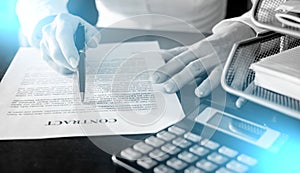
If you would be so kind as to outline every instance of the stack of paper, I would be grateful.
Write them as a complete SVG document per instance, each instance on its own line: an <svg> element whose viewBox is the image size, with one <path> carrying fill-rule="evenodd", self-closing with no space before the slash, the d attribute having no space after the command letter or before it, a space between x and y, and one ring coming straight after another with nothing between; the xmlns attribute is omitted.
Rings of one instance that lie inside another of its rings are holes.
<svg viewBox="0 0 300 173"><path fill-rule="evenodd" d="M278 93L295 99L300 100L300 89L299 91L300 85L300 46L295 48L291 49L275 55L265 58L258 62L251 65L250 68L255 71L255 85L259 86L264 88Z"/></svg>

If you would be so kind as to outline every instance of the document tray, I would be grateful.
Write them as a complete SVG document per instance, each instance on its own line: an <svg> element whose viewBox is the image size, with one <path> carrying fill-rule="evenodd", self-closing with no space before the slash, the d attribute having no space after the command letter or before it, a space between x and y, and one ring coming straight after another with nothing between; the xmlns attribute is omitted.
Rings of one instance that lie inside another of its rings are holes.
<svg viewBox="0 0 300 173"><path fill-rule="evenodd" d="M255 75L254 71L249 68L251 64L258 61L263 58L273 55L300 45L300 39L290 36L277 33L272 33L267 35L261 36L243 41L235 44L231 52L225 65L221 80L222 85L225 90L235 95L270 108L296 118L300 119L300 101L268 90L254 85L254 81Z"/></svg>
<svg viewBox="0 0 300 173"><path fill-rule="evenodd" d="M281 33L289 35L292 35L296 37L300 37L300 28L293 27L285 25L278 21L275 16L276 12L276 8L280 6L283 3L287 1L285 0L257 0L253 7L251 18L255 25L256 25L262 28Z"/></svg>

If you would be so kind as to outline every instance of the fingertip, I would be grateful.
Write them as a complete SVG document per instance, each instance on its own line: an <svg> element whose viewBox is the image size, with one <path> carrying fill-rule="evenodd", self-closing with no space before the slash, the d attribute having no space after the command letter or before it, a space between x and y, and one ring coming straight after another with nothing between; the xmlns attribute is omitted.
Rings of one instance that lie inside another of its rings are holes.
<svg viewBox="0 0 300 173"><path fill-rule="evenodd" d="M154 72L151 76L150 79L152 82L153 83L158 83L158 82L160 79L160 74L158 72Z"/></svg>
<svg viewBox="0 0 300 173"><path fill-rule="evenodd" d="M152 82L155 83L159 84L160 83L164 82L169 79L167 75L159 70L155 72L150 76L152 77L150 77Z"/></svg>
<svg viewBox="0 0 300 173"><path fill-rule="evenodd" d="M208 96L210 92L209 86L207 86L206 82L204 82L198 86L195 90L194 92L196 96L200 98Z"/></svg>
<svg viewBox="0 0 300 173"><path fill-rule="evenodd" d="M177 88L174 82L170 81L169 81L165 83L163 87L164 87L164 88L167 93L173 93L177 91L177 89L175 88Z"/></svg>
<svg viewBox="0 0 300 173"><path fill-rule="evenodd" d="M245 103L246 101L247 100L241 97L237 99L235 104L237 108L239 108L240 109Z"/></svg>
<svg viewBox="0 0 300 173"><path fill-rule="evenodd" d="M240 101L236 101L235 105L237 108L241 108L242 104Z"/></svg>
<svg viewBox="0 0 300 173"><path fill-rule="evenodd" d="M222 66L220 65L213 69L213 70L210 75L208 75L207 79L204 80L195 90L195 92L196 96L200 97L204 97L209 95L220 83L220 78L222 71Z"/></svg>
<svg viewBox="0 0 300 173"><path fill-rule="evenodd" d="M93 39L92 39L87 42L87 46L91 48L96 48L97 46L97 44L95 40Z"/></svg>
<svg viewBox="0 0 300 173"><path fill-rule="evenodd" d="M174 56L166 51L165 50L161 50L160 53L161 56L164 61L167 62L173 58Z"/></svg>
<svg viewBox="0 0 300 173"><path fill-rule="evenodd" d="M194 92L197 97L203 97L204 93L197 88L196 88Z"/></svg>
<svg viewBox="0 0 300 173"><path fill-rule="evenodd" d="M196 88L194 92L197 97L201 98L207 96L206 92L201 90L197 88Z"/></svg>
<svg viewBox="0 0 300 173"><path fill-rule="evenodd" d="M180 47L178 47L171 49L167 50L168 53L174 56L178 55L182 53L183 53L183 52L188 50L188 47L184 46Z"/></svg>
<svg viewBox="0 0 300 173"><path fill-rule="evenodd" d="M89 40L88 38L87 46L93 48L97 47L98 45L99 43L100 45L101 38L101 34L102 33L98 32L97 33L93 35Z"/></svg>

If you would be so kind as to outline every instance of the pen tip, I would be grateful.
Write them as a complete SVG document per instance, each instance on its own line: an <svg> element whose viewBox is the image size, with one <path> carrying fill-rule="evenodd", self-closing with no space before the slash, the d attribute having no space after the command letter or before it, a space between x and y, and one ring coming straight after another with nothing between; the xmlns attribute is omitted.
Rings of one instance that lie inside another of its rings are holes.
<svg viewBox="0 0 300 173"><path fill-rule="evenodd" d="M82 92L80 92L81 101L83 104L84 100L84 93Z"/></svg>

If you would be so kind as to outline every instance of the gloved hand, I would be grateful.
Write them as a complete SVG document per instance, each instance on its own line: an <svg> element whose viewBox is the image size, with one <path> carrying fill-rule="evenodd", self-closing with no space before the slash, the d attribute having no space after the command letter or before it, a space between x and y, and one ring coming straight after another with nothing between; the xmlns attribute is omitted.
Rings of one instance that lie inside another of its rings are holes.
<svg viewBox="0 0 300 173"><path fill-rule="evenodd" d="M65 74L71 73L75 71L78 65L79 60L79 56L77 50L75 46L74 38L74 34L76 30L79 23L83 24L85 27L85 38L87 47L92 47L90 48L96 47L100 41L101 37L100 32L93 26L81 18L67 13L63 13L56 16L54 20L50 23L43 26L42 29L42 36L40 44L40 47L42 54L43 59L47 61L50 66L51 66L59 72Z"/></svg>
<svg viewBox="0 0 300 173"><path fill-rule="evenodd" d="M199 97L203 97L209 95L213 89L215 89L220 83L220 79L222 72L223 66L234 43L241 40L255 36L254 31L249 26L239 22L234 22L229 25L227 25L223 28L218 30L213 34L205 39L198 42L190 46L184 47L180 47L164 51L162 54L163 59L167 62L166 64L153 73L152 78L153 82L158 83L164 83L165 92L172 93L177 91L185 85L193 80L204 72L208 72L208 76L195 90L195 94Z"/></svg>

